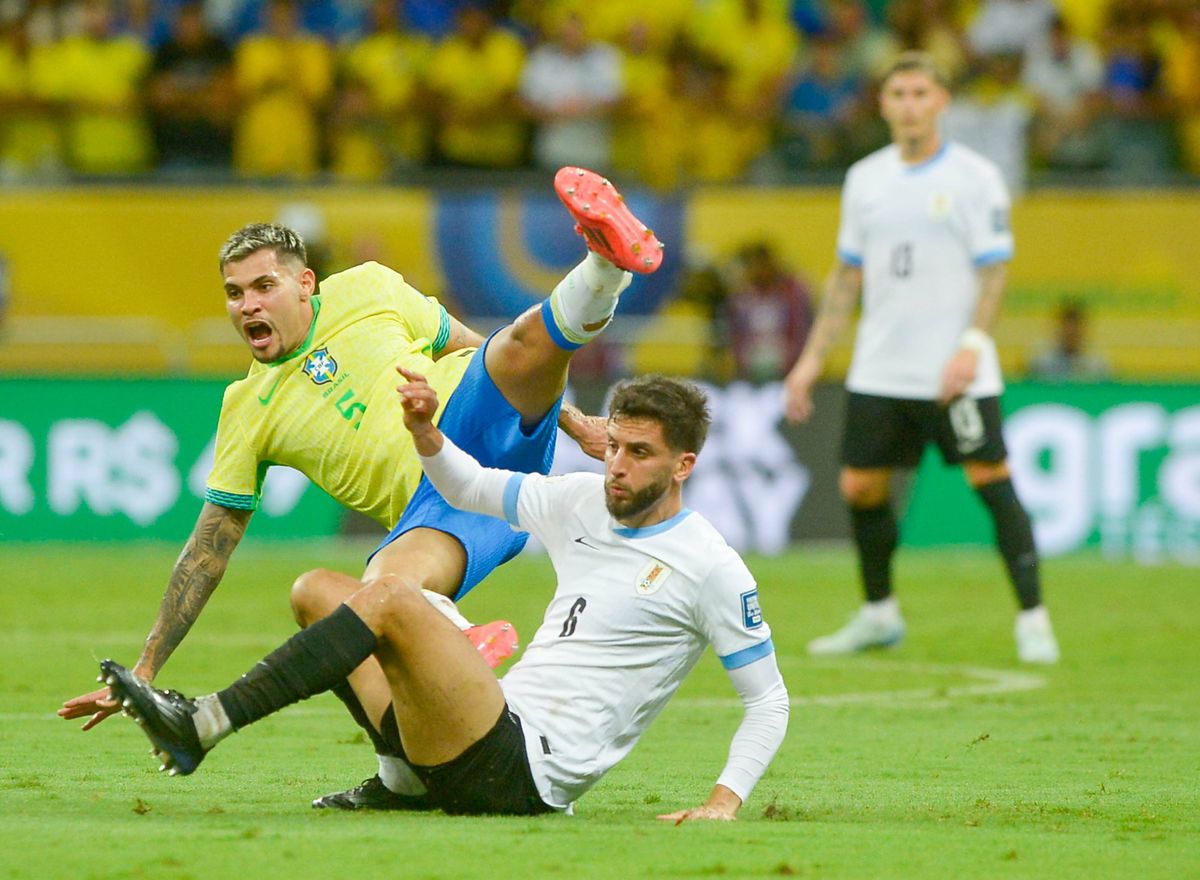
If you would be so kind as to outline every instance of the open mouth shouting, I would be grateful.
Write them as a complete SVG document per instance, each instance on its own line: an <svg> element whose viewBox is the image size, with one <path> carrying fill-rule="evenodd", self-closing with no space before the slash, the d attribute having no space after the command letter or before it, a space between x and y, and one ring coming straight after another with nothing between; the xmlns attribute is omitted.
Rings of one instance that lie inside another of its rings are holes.
<svg viewBox="0 0 1200 880"><path fill-rule="evenodd" d="M274 334L271 325L261 320L251 320L243 323L242 330L251 348L257 351L265 351L270 345Z"/></svg>

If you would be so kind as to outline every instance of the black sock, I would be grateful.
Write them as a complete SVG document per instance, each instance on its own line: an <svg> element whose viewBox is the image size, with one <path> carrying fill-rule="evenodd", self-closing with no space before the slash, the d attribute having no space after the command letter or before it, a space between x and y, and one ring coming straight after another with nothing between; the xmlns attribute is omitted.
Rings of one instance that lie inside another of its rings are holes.
<svg viewBox="0 0 1200 880"><path fill-rule="evenodd" d="M401 756L395 754L395 750L387 741L384 735L374 727L357 696L347 680L343 680L329 689L337 698L342 701L355 721L366 733L373 745L377 755Z"/></svg>
<svg viewBox="0 0 1200 880"><path fill-rule="evenodd" d="M1039 564L1030 518L1017 497L1011 479L1006 478L980 487L976 491L988 509L994 522L996 541L1000 553L1003 558L1021 609L1029 609L1041 604Z"/></svg>
<svg viewBox="0 0 1200 880"><path fill-rule="evenodd" d="M238 730L286 706L334 687L371 655L376 645L376 636L350 607L342 605L330 615L298 633L257 664L237 681L217 695L234 729Z"/></svg>
<svg viewBox="0 0 1200 880"><path fill-rule="evenodd" d="M862 581L867 600L873 602L884 600L891 595L891 560L898 541L898 527L895 515L888 501L881 506L872 508L850 508L853 533L857 547Z"/></svg>

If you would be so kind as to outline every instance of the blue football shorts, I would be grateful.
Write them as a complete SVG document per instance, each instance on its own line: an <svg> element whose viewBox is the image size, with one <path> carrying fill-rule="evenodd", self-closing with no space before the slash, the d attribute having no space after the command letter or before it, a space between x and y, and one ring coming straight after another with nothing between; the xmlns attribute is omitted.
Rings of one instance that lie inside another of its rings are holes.
<svg viewBox="0 0 1200 880"><path fill-rule="evenodd" d="M527 473L548 473L553 461L561 397L537 424L522 427L522 417L504 397L486 370L484 354L490 338L474 353L462 379L445 404L439 428L453 442L485 466ZM455 537L466 551L467 563L463 580L454 598L459 600L493 570L519 553L529 538L527 532L514 532L507 522L490 516L458 510L447 503L426 477L424 475L399 521L371 556L410 530L423 527L435 529Z"/></svg>

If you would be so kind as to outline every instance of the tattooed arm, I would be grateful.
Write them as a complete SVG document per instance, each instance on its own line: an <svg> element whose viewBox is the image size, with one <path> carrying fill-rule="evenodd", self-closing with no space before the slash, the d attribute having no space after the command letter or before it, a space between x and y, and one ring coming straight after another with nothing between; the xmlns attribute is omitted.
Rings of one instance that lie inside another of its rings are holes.
<svg viewBox="0 0 1200 880"><path fill-rule="evenodd" d="M450 337L446 344L438 353L435 359L439 359L463 348L478 348L483 345L485 338L452 316L448 316L450 324Z"/></svg>
<svg viewBox="0 0 1200 880"><path fill-rule="evenodd" d="M245 533L252 511L231 509L205 503L192 533L175 565L155 621L140 658L132 672L150 682L186 635L222 578L231 555ZM66 720L91 715L82 729L89 730L120 707L109 699L108 687L67 700L57 714Z"/></svg>
<svg viewBox="0 0 1200 880"><path fill-rule="evenodd" d="M800 358L785 379L785 412L790 421L803 422L811 415L813 408L811 389L820 375L828 351L839 338L856 305L862 284L862 268L839 262L830 275L817 317Z"/></svg>
<svg viewBox="0 0 1200 880"><path fill-rule="evenodd" d="M989 339L1000 309L1007 278L1007 262L997 262L985 266L976 271L979 282L979 294L971 325L960 341L960 346L943 369L939 400L944 405L963 394L975 379L979 356L984 346L990 344Z"/></svg>

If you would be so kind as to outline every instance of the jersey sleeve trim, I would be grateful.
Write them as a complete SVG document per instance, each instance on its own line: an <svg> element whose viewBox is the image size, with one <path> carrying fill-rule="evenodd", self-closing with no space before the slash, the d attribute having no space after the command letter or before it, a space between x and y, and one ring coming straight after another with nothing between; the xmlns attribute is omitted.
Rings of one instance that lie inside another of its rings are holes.
<svg viewBox="0 0 1200 880"><path fill-rule="evenodd" d="M1010 249L998 249L973 257L973 262L976 267L981 267L991 265L1000 262L1011 260L1014 252Z"/></svg>
<svg viewBox="0 0 1200 880"><path fill-rule="evenodd" d="M432 344L432 352L435 354L439 353L449 342L451 331L450 319L445 307L439 304L439 328L436 336Z"/></svg>
<svg viewBox="0 0 1200 880"><path fill-rule="evenodd" d="M527 474L521 473L516 473L511 476L504 489L502 503L505 519L514 527L520 527L518 512L518 503L521 486Z"/></svg>
<svg viewBox="0 0 1200 880"><path fill-rule="evenodd" d="M862 256L839 248L837 251L837 255L840 261L846 264L857 268L861 268L863 264L863 260Z"/></svg>
<svg viewBox="0 0 1200 880"><path fill-rule="evenodd" d="M739 669L774 653L773 639L769 638L764 641L750 647L719 658L723 667L727 670Z"/></svg>
<svg viewBox="0 0 1200 880"><path fill-rule="evenodd" d="M246 495L224 492L208 488L205 490L204 500L209 503L226 508L245 510L255 510L258 505L258 497L254 495Z"/></svg>

